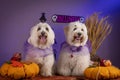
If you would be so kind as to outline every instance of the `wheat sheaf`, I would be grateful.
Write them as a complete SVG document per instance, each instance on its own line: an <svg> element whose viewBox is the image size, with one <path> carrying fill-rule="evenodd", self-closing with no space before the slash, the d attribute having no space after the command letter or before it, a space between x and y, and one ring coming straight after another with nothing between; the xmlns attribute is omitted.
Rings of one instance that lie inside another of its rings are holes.
<svg viewBox="0 0 120 80"><path fill-rule="evenodd" d="M108 16L107 17L99 18L99 13L95 13L93 14L89 17L86 19L85 23L87 27L88 31L88 34L89 40L91 44L91 53L90 51L91 55L92 58L98 57L96 55L97 51L101 45L102 43L111 32L112 28L112 27L108 22L107 20Z"/></svg>

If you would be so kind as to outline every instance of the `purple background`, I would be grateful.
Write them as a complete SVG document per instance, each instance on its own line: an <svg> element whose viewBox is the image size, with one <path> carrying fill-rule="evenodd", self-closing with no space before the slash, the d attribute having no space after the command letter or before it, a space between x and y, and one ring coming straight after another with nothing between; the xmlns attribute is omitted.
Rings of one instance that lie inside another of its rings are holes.
<svg viewBox="0 0 120 80"><path fill-rule="evenodd" d="M120 67L120 43L120 4L119 0L87 0L89 1L85 0L51 0L0 0L0 66L4 62L8 60L12 57L13 53L17 52L21 52L24 58L25 55L24 50L24 44L26 40L27 40L29 36L30 28L39 22L39 17L40 17L42 12L45 12L48 20L47 22L51 25L54 30L55 31L57 44L54 46L57 47L57 50L59 54L59 45L65 40L63 31L63 27L67 25L66 23L53 23L51 19L52 15L57 14L65 15L78 16L84 16L85 18L89 16L93 13L96 12L100 12L102 13L101 16L109 16L109 21L113 27L112 30L111 34L107 37L98 51L97 54L103 58L108 59L110 59L115 66Z"/></svg>

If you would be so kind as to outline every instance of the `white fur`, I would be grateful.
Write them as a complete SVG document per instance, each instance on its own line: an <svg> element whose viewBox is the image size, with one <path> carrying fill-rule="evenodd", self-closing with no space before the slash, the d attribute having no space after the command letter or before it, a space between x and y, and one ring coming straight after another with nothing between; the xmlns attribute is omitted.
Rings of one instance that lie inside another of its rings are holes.
<svg viewBox="0 0 120 80"><path fill-rule="evenodd" d="M69 29L66 36L67 41L70 45L75 46L84 46L86 43L88 39L87 30L85 24L81 23L78 21L74 22L69 23L68 28L69 26ZM73 37L75 33L76 33L79 32L84 36L84 41L81 43L75 43L71 42ZM78 29L74 31L73 30L75 27ZM82 28L84 31L81 31ZM75 26L75 25L76 25L77 26Z"/></svg>
<svg viewBox="0 0 120 80"><path fill-rule="evenodd" d="M29 40L28 38L28 43L34 47L30 47L30 50L29 48L26 56L26 60L28 61L37 62L35 63L40 64L40 72L42 76L52 76L53 71L52 73L52 71L54 63L54 56L52 47L51 47L54 43L55 34L54 33L50 26L46 23L40 23L38 24L33 27L32 28L31 30ZM46 44L38 44L39 42L39 36L40 36L42 31L44 31L47 35L47 40ZM45 52L41 52L41 50L45 50ZM46 29L47 27L49 30L48 32ZM49 54L46 56L44 56L44 54ZM40 30L37 29L40 27ZM40 52L39 50L40 48Z"/></svg>
<svg viewBox="0 0 120 80"><path fill-rule="evenodd" d="M66 76L72 75L77 76L83 76L84 71L90 64L90 56L89 51L87 46L85 46L88 38L86 26L84 24L77 21L78 22L74 22L70 23L67 27L69 28L66 30L65 29L66 40L67 38L67 43L71 46L75 46L77 47L82 46L82 48L80 52L73 52L73 56L71 59L70 55L71 55L70 51L68 51L66 47L63 45L61 51L60 50L60 55L58 59L57 68L57 70L58 74ZM72 42L73 36L73 35L77 33L78 32L79 32L83 35L81 36L84 36L84 40L81 44L80 42L76 43ZM77 28L74 32L73 29L76 27ZM81 29L84 29L84 31L81 31ZM74 26L75 25L77 26Z"/></svg>
<svg viewBox="0 0 120 80"><path fill-rule="evenodd" d="M46 23L40 23L36 25L37 26L32 27L30 34L30 36L28 40L29 43L34 46L40 48L44 49L48 47L53 44L54 44L54 41L55 35L53 31L50 26L51 25L49 25ZM42 31L46 32L49 36L48 35L48 40L46 45L39 44L37 43L38 39L38 37L41 33ZM41 29L40 31L37 31L38 27L42 28ZM48 28L49 30L49 32L45 30L47 29L44 28Z"/></svg>

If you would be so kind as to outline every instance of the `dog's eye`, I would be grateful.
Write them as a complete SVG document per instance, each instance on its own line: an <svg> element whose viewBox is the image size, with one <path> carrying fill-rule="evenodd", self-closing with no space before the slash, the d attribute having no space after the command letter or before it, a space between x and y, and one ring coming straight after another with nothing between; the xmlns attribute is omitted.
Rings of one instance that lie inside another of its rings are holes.
<svg viewBox="0 0 120 80"><path fill-rule="evenodd" d="M73 31L74 31L78 28L74 28Z"/></svg>
<svg viewBox="0 0 120 80"><path fill-rule="evenodd" d="M40 26L37 30L37 31L41 30Z"/></svg>
<svg viewBox="0 0 120 80"><path fill-rule="evenodd" d="M46 30L49 31L49 30L46 26Z"/></svg>
<svg viewBox="0 0 120 80"><path fill-rule="evenodd" d="M76 27L78 25L73 25Z"/></svg>
<svg viewBox="0 0 120 80"><path fill-rule="evenodd" d="M81 31L84 31L84 29L81 29Z"/></svg>

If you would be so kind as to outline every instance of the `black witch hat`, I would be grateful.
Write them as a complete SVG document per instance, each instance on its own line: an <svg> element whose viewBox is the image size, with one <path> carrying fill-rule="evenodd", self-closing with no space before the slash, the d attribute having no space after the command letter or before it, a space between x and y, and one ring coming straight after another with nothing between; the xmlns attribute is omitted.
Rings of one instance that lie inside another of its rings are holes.
<svg viewBox="0 0 120 80"><path fill-rule="evenodd" d="M42 13L42 15L39 20L41 20L39 21L43 23L46 22L47 19L45 17L45 13Z"/></svg>

